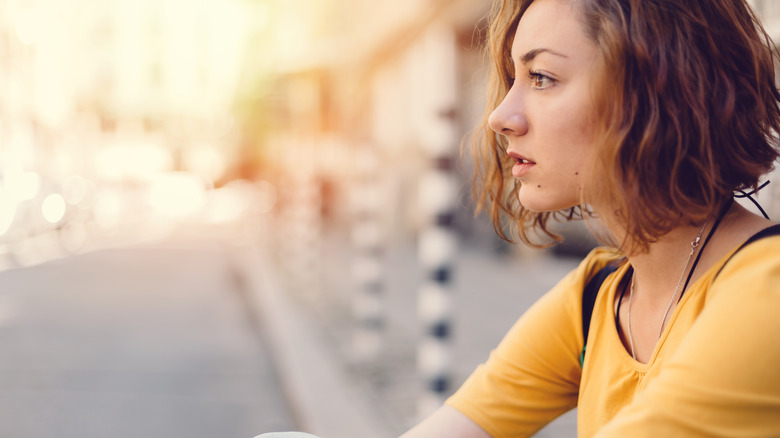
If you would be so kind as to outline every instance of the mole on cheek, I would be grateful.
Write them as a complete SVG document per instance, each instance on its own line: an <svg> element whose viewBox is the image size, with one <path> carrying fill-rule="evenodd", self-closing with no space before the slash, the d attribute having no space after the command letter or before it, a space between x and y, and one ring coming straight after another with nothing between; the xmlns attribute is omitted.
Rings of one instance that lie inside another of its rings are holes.
<svg viewBox="0 0 780 438"><path fill-rule="evenodd" d="M537 188L541 188L541 185L537 185Z"/></svg>
<svg viewBox="0 0 780 438"><path fill-rule="evenodd" d="M575 175L579 175L579 172L575 172Z"/></svg>

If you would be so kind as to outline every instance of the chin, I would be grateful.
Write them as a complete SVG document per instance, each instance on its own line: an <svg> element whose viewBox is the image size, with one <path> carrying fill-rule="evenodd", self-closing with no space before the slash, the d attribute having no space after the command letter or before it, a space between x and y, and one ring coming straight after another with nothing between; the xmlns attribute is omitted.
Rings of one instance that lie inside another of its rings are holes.
<svg viewBox="0 0 780 438"><path fill-rule="evenodd" d="M563 198L552 193L535 190L530 191L521 189L518 193L519 200L525 209L538 213L551 212L562 210L567 210L580 204L579 199Z"/></svg>

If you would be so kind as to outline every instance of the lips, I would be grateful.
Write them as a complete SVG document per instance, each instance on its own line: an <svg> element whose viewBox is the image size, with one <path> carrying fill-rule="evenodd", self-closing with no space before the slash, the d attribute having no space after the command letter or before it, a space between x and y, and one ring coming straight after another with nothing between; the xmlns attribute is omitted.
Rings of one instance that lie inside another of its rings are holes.
<svg viewBox="0 0 780 438"><path fill-rule="evenodd" d="M521 178L525 176L536 164L535 162L513 151L507 151L508 155L516 162L512 169L512 175L516 178Z"/></svg>
<svg viewBox="0 0 780 438"><path fill-rule="evenodd" d="M536 164L535 162L528 159L513 151L508 151L508 155L519 164Z"/></svg>

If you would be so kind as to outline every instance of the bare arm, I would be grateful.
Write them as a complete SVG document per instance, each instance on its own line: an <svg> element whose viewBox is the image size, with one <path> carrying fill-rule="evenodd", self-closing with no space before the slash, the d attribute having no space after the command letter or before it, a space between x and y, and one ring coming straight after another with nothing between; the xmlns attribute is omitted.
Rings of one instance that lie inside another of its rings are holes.
<svg viewBox="0 0 780 438"><path fill-rule="evenodd" d="M449 406L444 405L420 423L399 438L491 438L491 436L474 422L459 411Z"/></svg>

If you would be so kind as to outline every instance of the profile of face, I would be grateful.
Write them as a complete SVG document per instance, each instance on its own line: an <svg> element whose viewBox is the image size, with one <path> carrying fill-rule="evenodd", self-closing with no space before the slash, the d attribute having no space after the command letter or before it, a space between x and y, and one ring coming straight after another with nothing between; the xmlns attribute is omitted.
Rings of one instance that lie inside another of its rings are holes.
<svg viewBox="0 0 780 438"><path fill-rule="evenodd" d="M507 153L517 162L512 169L513 176L521 181L518 198L525 208L538 212L559 210L578 205L588 161L595 151L594 134L595 118L591 87L596 71L597 47L587 36L578 16L577 3L571 0L535 0L520 19L511 49L515 75L512 85L504 99L489 117L489 127L507 138Z"/></svg>

